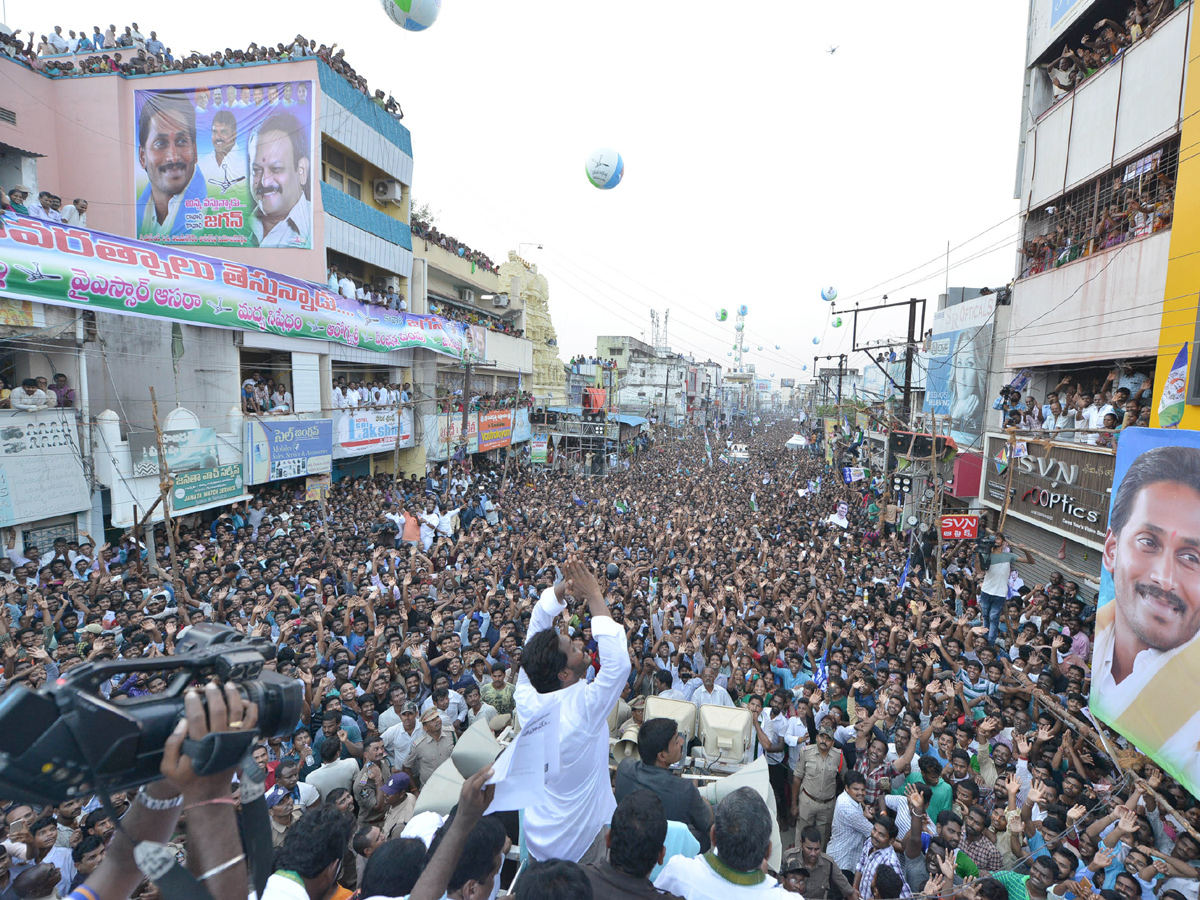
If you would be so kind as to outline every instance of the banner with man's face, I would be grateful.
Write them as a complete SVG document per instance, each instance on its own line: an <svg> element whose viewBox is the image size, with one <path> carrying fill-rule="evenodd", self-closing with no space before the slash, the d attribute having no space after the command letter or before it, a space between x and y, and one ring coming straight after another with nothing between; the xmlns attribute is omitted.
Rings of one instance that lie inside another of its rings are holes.
<svg viewBox="0 0 1200 900"><path fill-rule="evenodd" d="M312 192L319 170L319 143L315 130L311 81L250 84L222 84L187 90L135 90L135 182L136 236L143 241L166 244L311 249L313 223Z"/></svg>
<svg viewBox="0 0 1200 900"><path fill-rule="evenodd" d="M1193 794L1200 793L1200 554L1200 434L1191 431L1127 428L1121 434L1116 462L1093 645L1089 710L1136 745Z"/></svg>

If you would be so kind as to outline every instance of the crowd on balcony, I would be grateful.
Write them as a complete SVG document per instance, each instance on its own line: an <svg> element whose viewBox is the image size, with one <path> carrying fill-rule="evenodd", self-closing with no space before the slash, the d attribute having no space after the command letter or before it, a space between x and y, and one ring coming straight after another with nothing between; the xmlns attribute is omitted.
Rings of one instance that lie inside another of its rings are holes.
<svg viewBox="0 0 1200 900"><path fill-rule="evenodd" d="M1140 176L1130 185L1126 170L1119 170L1107 185L1102 179L1099 192L1093 183L1075 194L1084 204L1078 209L1068 201L1061 206L1049 206L1045 211L1049 216L1038 225L1042 233L1027 237L1020 250L1024 260L1021 277L1035 275L1075 260L1169 228L1172 224L1175 189L1175 181L1168 172L1160 170Z"/></svg>
<svg viewBox="0 0 1200 900"><path fill-rule="evenodd" d="M76 392L69 384L66 374L59 373L54 375L52 383L46 376L27 377L21 380L19 384L0 374L0 409L9 409L21 411L36 411L55 408L74 408L76 400Z"/></svg>
<svg viewBox="0 0 1200 900"><path fill-rule="evenodd" d="M243 50L228 47L205 54L194 51L177 57L152 30L146 38L135 21L120 33L114 24L103 30L96 24L89 35L87 29L69 30L65 36L62 27L56 25L51 33L38 35L32 30L17 29L10 35L0 34L0 52L51 77L116 73L136 75L204 69L234 67L252 63L292 61L312 57L320 58L357 90L398 121L404 115L395 99L378 89L372 92L366 80L345 60L345 49L338 50L336 42L331 45L320 44L299 34L291 42L277 42L274 46L252 42Z"/></svg>
<svg viewBox="0 0 1200 900"><path fill-rule="evenodd" d="M443 233L435 226L413 218L411 225L411 231L413 236L422 238L427 244L433 244L441 247L449 252L458 256L493 274L499 274L499 266L481 251L475 250L457 239Z"/></svg>
<svg viewBox="0 0 1200 900"><path fill-rule="evenodd" d="M487 393L473 394L467 402L467 412L484 412L507 409L533 408L533 398L530 393L513 389L509 389ZM440 414L464 412L463 390L452 390L447 386L439 384L437 390L437 408Z"/></svg>
<svg viewBox="0 0 1200 900"><path fill-rule="evenodd" d="M356 281L348 273L340 271L338 265L334 264L328 268L326 285L329 291L351 300L356 299L367 305L399 311L407 311L408 307L404 295L397 292L393 286L389 286L384 290L363 280Z"/></svg>
<svg viewBox="0 0 1200 900"><path fill-rule="evenodd" d="M6 189L0 185L0 211L10 211L48 221L83 227L87 227L87 216L88 202L85 198L75 198L69 203L64 205L62 198L44 189L34 198L30 189L24 185L18 184Z"/></svg>
<svg viewBox="0 0 1200 900"><path fill-rule="evenodd" d="M597 357L582 354L571 358L569 365L574 373L579 373L580 369L579 367L583 365L597 365L606 368L616 368L616 361L612 359L604 359Z"/></svg>
<svg viewBox="0 0 1200 900"><path fill-rule="evenodd" d="M1064 46L1061 56L1042 67L1047 71L1056 99L1073 90L1105 66L1122 56L1125 51L1139 41L1148 37L1175 8L1181 5L1182 0L1136 0L1126 11L1121 23L1107 17L1095 23L1090 34L1081 39L1078 47Z"/></svg>
<svg viewBox="0 0 1200 900"><path fill-rule="evenodd" d="M513 322L463 308L444 302L430 301L430 313L469 325L477 325L485 328L489 331L511 335L517 337L524 337L524 330L516 327Z"/></svg>
<svg viewBox="0 0 1200 900"><path fill-rule="evenodd" d="M1116 448L1123 429L1134 426L1149 427L1154 376L1132 368L1116 366L1102 379L1097 375L1066 374L1040 400L1031 392L1024 392L1010 385L1004 388L995 405L1001 426L1056 440Z"/></svg>

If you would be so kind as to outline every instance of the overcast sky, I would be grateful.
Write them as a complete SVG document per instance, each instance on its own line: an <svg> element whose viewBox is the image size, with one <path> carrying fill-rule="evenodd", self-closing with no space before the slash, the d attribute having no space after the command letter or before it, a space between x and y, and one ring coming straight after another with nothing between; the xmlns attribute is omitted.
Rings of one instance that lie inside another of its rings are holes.
<svg viewBox="0 0 1200 900"><path fill-rule="evenodd" d="M407 33L392 24L375 0L280 5L212 0L200 5L110 1L101 6L76 0L7 0L9 26L48 30L137 23L147 36L152 28L176 53L286 40L297 32L343 47L352 66L399 101L414 139L414 198L435 208L440 228L498 260L521 242L543 243L521 250L549 278L551 309L563 358L595 351L597 334L650 335L649 309L670 310L670 342L675 349L728 364L734 308L749 305L747 360L768 376L808 378L815 355L850 349L850 316L835 330L820 287L836 286L838 306L923 295L933 302L946 285L945 250L952 243L950 284L997 287L1013 278L1017 204L1013 201L1027 4L934 0L924 3L763 0L755 3L649 0L636 4L595 4L569 0L446 0L436 25L423 33ZM601 145L620 150L627 166L624 182L612 192L592 188L583 173L587 155ZM874 340L903 333L907 314L902 310L861 316L859 332ZM728 324L714 320L721 307L731 312Z"/></svg>

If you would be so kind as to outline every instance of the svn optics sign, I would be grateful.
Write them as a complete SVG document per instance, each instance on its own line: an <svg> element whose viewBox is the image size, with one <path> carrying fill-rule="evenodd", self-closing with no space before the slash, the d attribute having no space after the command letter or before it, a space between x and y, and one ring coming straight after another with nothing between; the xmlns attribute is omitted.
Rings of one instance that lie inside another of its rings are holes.
<svg viewBox="0 0 1200 900"><path fill-rule="evenodd" d="M978 536L979 517L975 515L950 515L941 517L940 524L941 536L943 540L974 539Z"/></svg>

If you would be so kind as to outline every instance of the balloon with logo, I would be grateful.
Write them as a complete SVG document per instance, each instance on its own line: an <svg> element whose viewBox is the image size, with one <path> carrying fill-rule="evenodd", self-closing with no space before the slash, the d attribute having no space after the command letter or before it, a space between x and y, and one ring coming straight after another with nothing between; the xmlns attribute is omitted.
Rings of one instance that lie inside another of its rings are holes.
<svg viewBox="0 0 1200 900"><path fill-rule="evenodd" d="M807 371L807 366L806 364L802 364L802 371Z"/></svg>
<svg viewBox="0 0 1200 900"><path fill-rule="evenodd" d="M395 23L406 30L417 32L425 30L434 24L441 10L441 0L381 0L381 4L384 10Z"/></svg>
<svg viewBox="0 0 1200 900"><path fill-rule="evenodd" d="M730 352L727 352L727 356L731 357L733 356L733 352L732 351L728 351Z"/></svg>
<svg viewBox="0 0 1200 900"><path fill-rule="evenodd" d="M715 315L717 321L722 322L727 321L727 311L723 308L718 310L717 310Z"/></svg>
<svg viewBox="0 0 1200 900"><path fill-rule="evenodd" d="M821 290L821 299L827 302L833 302L837 296L837 291L835 287L829 286L831 287L826 287Z"/></svg>
<svg viewBox="0 0 1200 900"><path fill-rule="evenodd" d="M757 349L759 352L763 351L763 347L762 346L758 346Z"/></svg>
<svg viewBox="0 0 1200 900"><path fill-rule="evenodd" d="M624 164L621 155L616 151L610 148L600 148L592 153L587 159L585 167L587 176L593 186L602 190L610 190L616 187L622 180L624 173Z"/></svg>
<svg viewBox="0 0 1200 900"><path fill-rule="evenodd" d="M748 313L748 306L744 304L739 306L738 311L737 310L739 316L746 316Z"/></svg>
<svg viewBox="0 0 1200 900"><path fill-rule="evenodd" d="M735 330L741 332L744 328L744 323L739 321L735 325Z"/></svg>
<svg viewBox="0 0 1200 900"><path fill-rule="evenodd" d="M780 345L776 344L778 345L775 345L775 350L779 350L780 349Z"/></svg>
<svg viewBox="0 0 1200 900"><path fill-rule="evenodd" d="M819 337L813 337L812 342L815 345L819 345L820 341Z"/></svg>
<svg viewBox="0 0 1200 900"><path fill-rule="evenodd" d="M838 316L833 319L832 323L832 327L837 328L841 327L843 323L842 317Z"/></svg>

